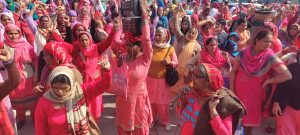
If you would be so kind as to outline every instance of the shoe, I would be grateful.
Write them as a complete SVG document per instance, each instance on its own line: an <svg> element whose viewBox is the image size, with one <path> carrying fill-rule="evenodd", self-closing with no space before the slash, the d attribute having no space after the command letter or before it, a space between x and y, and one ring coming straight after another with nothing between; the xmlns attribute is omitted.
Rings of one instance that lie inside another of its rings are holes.
<svg viewBox="0 0 300 135"><path fill-rule="evenodd" d="M21 120L17 122L17 129L20 130L24 125L26 121L27 120Z"/></svg>
<svg viewBox="0 0 300 135"><path fill-rule="evenodd" d="M170 132L172 128L170 124L169 124L165 126L165 130L168 132Z"/></svg>
<svg viewBox="0 0 300 135"><path fill-rule="evenodd" d="M273 134L275 129L271 127L267 127L265 130L265 135L272 135Z"/></svg>

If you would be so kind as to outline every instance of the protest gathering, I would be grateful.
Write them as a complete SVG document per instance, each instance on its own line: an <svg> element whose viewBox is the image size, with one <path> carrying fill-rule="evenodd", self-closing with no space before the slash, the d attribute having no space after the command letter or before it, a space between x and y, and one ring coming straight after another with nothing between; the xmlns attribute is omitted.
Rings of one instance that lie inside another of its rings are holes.
<svg viewBox="0 0 300 135"><path fill-rule="evenodd" d="M0 0L0 135L300 135L300 0L133 0Z"/></svg>

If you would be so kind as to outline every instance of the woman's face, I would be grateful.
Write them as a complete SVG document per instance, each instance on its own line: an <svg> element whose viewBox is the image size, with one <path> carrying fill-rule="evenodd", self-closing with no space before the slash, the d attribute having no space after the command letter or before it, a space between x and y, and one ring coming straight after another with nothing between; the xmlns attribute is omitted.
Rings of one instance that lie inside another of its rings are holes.
<svg viewBox="0 0 300 135"><path fill-rule="evenodd" d="M11 18L4 14L1 16L1 24L2 22L3 26L6 26L8 24L12 24L12 22Z"/></svg>
<svg viewBox="0 0 300 135"><path fill-rule="evenodd" d="M216 24L214 28L214 33L218 34L219 33L222 31L222 25L220 24Z"/></svg>
<svg viewBox="0 0 300 135"><path fill-rule="evenodd" d="M246 30L247 28L247 23L241 23L238 27L239 30Z"/></svg>
<svg viewBox="0 0 300 135"><path fill-rule="evenodd" d="M18 30L14 29L10 30L6 32L11 41L15 42L16 41L20 38L20 34Z"/></svg>
<svg viewBox="0 0 300 135"><path fill-rule="evenodd" d="M208 82L207 77L199 68L196 68L193 72L193 79L192 77L193 81L193 89L196 90L201 90L208 86Z"/></svg>
<svg viewBox="0 0 300 135"><path fill-rule="evenodd" d="M256 40L256 42L255 46L261 51L263 51L269 48L272 44L273 35L272 34L268 34L266 37L260 40Z"/></svg>
<svg viewBox="0 0 300 135"><path fill-rule="evenodd" d="M80 44L85 48L87 48L88 47L90 43L90 40L88 36L89 35L83 34L81 35L79 41L80 39Z"/></svg>
<svg viewBox="0 0 300 135"><path fill-rule="evenodd" d="M209 24L207 24L203 26L203 32L207 35L209 35L209 31L211 27L211 25Z"/></svg>
<svg viewBox="0 0 300 135"><path fill-rule="evenodd" d="M77 36L81 33L85 31L86 30L82 27L84 26L81 26L77 27L77 28L75 32Z"/></svg>
<svg viewBox="0 0 300 135"><path fill-rule="evenodd" d="M54 92L56 95L57 96L60 98L63 98L64 97L70 92L71 88L69 84L59 83L54 83L53 85L52 83L52 88Z"/></svg>
<svg viewBox="0 0 300 135"><path fill-rule="evenodd" d="M56 2L58 6L61 6L62 4L62 0L57 0Z"/></svg>
<svg viewBox="0 0 300 135"><path fill-rule="evenodd" d="M50 23L48 22L50 21L48 17L42 17L40 20L41 28L48 28Z"/></svg>
<svg viewBox="0 0 300 135"><path fill-rule="evenodd" d="M43 59L44 59L46 64L48 65L52 65L52 59L53 59L52 55L44 51L43 52L44 56L43 54Z"/></svg>
<svg viewBox="0 0 300 135"><path fill-rule="evenodd" d="M197 29L193 28L189 30L186 36L187 36L188 39L193 40L191 39L196 39L197 33Z"/></svg>
<svg viewBox="0 0 300 135"><path fill-rule="evenodd" d="M159 10L157 12L158 16L162 16L163 14L163 8L161 7L157 9Z"/></svg>
<svg viewBox="0 0 300 135"><path fill-rule="evenodd" d="M210 52L211 53L215 51L218 47L217 41L215 40L213 40L205 46L209 53Z"/></svg>
<svg viewBox="0 0 300 135"><path fill-rule="evenodd" d="M189 23L187 21L183 21L181 25L181 27L183 30L187 30L189 27Z"/></svg>
<svg viewBox="0 0 300 135"><path fill-rule="evenodd" d="M164 42L166 39L166 35L159 31L156 31L155 36L155 42L158 43L164 43Z"/></svg>
<svg viewBox="0 0 300 135"><path fill-rule="evenodd" d="M299 34L299 30L297 26L292 26L288 29L289 35L293 37Z"/></svg>

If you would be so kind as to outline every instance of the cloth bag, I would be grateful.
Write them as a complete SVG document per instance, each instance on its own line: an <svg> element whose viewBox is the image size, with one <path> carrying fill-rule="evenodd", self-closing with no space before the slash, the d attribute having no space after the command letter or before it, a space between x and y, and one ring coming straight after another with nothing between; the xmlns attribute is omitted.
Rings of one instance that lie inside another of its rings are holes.
<svg viewBox="0 0 300 135"><path fill-rule="evenodd" d="M117 62L113 62L111 70L112 70L112 82L111 87L105 92L109 93L114 94L121 97L126 98L127 98L128 81L127 77L128 71L128 67L125 63L124 61L121 66L117 66Z"/></svg>

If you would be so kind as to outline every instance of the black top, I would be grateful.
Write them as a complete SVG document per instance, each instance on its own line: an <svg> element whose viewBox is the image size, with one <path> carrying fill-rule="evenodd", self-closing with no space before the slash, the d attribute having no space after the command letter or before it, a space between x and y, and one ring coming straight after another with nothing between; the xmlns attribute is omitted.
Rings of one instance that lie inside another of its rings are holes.
<svg viewBox="0 0 300 135"><path fill-rule="evenodd" d="M297 63L290 64L288 67L288 68L292 75L292 79L279 84L278 85L276 89L273 97L273 101L278 102L279 102L280 106L282 110L282 112L287 105L288 105L294 109L296 110L300 110L300 63L296 62Z"/></svg>

